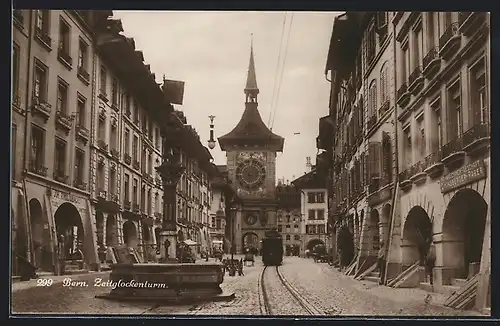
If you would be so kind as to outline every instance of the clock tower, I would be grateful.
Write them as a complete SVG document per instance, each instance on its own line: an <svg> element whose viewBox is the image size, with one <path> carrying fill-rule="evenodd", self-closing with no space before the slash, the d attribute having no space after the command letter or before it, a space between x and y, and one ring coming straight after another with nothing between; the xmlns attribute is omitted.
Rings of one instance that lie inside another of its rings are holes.
<svg viewBox="0 0 500 326"><path fill-rule="evenodd" d="M276 227L276 219L277 205L275 188L276 184L276 154L283 151L284 138L275 134L264 124L258 109L258 99L259 89L257 84L253 48L251 44L248 71L246 85L244 89L245 99L245 109L240 120L233 130L227 134L218 138L221 149L226 152L228 176L242 201L242 210L236 214L234 234L235 247L237 252L242 252L245 247L253 247L259 250L259 242L264 236L265 231Z"/></svg>

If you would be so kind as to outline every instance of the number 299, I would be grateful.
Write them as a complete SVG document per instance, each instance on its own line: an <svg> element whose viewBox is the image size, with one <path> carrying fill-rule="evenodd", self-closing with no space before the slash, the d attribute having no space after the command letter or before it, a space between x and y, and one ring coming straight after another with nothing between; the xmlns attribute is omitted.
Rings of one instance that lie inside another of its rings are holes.
<svg viewBox="0 0 500 326"><path fill-rule="evenodd" d="M53 280L49 278L43 279L37 279L37 286L44 287L48 287L52 285L53 284Z"/></svg>

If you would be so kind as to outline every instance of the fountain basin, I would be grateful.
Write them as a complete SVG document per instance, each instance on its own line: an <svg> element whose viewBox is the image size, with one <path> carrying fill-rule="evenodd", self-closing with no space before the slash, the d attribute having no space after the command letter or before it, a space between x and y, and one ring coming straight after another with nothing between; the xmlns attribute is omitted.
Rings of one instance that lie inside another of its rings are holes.
<svg viewBox="0 0 500 326"><path fill-rule="evenodd" d="M99 298L122 301L131 301L180 304L201 301L232 300L235 293L224 293L220 286L224 279L224 272L223 265L219 263L179 263L165 264L151 263L117 264L112 265L109 282L103 282L102 286L111 289L109 293L95 297Z"/></svg>

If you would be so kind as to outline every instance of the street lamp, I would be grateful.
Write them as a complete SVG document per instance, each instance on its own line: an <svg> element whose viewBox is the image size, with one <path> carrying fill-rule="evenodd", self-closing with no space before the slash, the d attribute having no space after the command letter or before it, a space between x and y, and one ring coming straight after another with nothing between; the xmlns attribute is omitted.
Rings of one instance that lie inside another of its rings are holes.
<svg viewBox="0 0 500 326"><path fill-rule="evenodd" d="M213 131L214 126L213 121L215 117L214 115L210 115L209 117L210 121L210 138L208 141L208 145L209 149L214 149L216 145L216 143L214 139L214 129Z"/></svg>

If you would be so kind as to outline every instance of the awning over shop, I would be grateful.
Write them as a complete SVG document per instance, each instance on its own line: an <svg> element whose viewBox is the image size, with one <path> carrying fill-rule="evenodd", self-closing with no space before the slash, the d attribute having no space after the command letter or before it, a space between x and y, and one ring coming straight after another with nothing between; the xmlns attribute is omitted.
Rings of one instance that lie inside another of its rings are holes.
<svg viewBox="0 0 500 326"><path fill-rule="evenodd" d="M189 239L186 239L185 241L184 239L184 243L189 246L198 246L201 245L196 242Z"/></svg>

